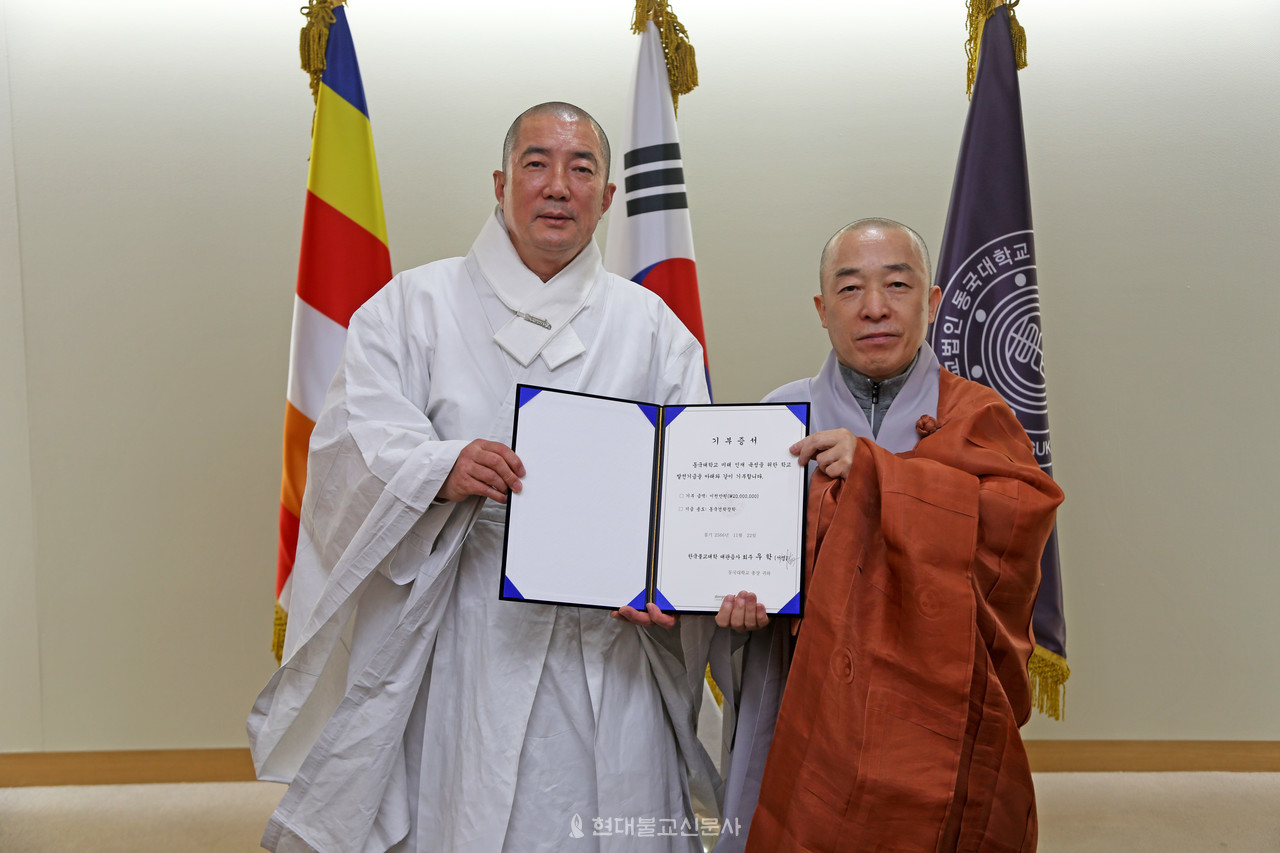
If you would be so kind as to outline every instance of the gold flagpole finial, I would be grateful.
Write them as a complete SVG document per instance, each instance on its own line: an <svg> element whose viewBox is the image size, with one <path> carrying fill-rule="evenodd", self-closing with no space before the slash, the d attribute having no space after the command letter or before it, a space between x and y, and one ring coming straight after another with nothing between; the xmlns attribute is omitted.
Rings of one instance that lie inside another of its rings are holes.
<svg viewBox="0 0 1280 853"><path fill-rule="evenodd" d="M643 33L649 20L653 20L658 29L667 67L674 109L678 112L678 100L680 96L691 92L698 84L698 79L694 47L688 41L687 32L669 7L668 0L637 0L631 31L638 34Z"/></svg>
<svg viewBox="0 0 1280 853"><path fill-rule="evenodd" d="M1020 70L1026 67L1026 38L1024 28L1018 23L1014 9L1021 0L967 0L968 13L967 24L969 34L966 46L967 64L967 77L966 94L971 95L976 76L983 30L987 20L999 6L1005 5L1008 10L1011 37L1013 45L1016 68Z"/></svg>
<svg viewBox="0 0 1280 853"><path fill-rule="evenodd" d="M329 27L336 20L332 10L336 5L342 5L343 0L308 0L308 5L300 8L300 12L307 20L300 33L301 68L310 75L310 85L314 100L318 99L319 86L324 71Z"/></svg>

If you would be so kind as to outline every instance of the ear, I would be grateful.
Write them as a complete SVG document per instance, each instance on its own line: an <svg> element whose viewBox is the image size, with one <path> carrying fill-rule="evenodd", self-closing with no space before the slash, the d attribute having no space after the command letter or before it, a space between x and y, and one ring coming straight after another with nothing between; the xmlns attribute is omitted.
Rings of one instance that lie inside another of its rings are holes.
<svg viewBox="0 0 1280 853"><path fill-rule="evenodd" d="M609 210L616 190L616 185L612 183L608 183L605 188L603 198L602 213Z"/></svg>
<svg viewBox="0 0 1280 853"><path fill-rule="evenodd" d="M505 179L505 174L503 170L494 170L493 175L495 197L500 207L504 201Z"/></svg>
<svg viewBox="0 0 1280 853"><path fill-rule="evenodd" d="M826 319L825 318L825 305L822 294L818 294L813 297L815 307L819 316L821 324L824 329L828 328Z"/></svg>
<svg viewBox="0 0 1280 853"><path fill-rule="evenodd" d="M942 296L941 288L935 285L931 287L929 295L929 304L928 323L933 324L937 309L940 304Z"/></svg>

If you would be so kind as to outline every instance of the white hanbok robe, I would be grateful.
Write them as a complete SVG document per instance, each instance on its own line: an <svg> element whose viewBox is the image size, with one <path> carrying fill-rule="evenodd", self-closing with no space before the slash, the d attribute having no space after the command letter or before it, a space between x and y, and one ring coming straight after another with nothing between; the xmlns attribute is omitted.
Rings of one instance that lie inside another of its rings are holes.
<svg viewBox="0 0 1280 853"><path fill-rule="evenodd" d="M698 403L708 399L701 347L656 295L603 270L594 242L561 274L590 277L582 306L526 366L492 339L516 315L490 284L491 277L526 272L496 216L487 223L470 254L401 273L353 316L342 364L312 437L285 662L256 701L248 725L258 778L292 783L264 834L263 845L274 850L538 851L699 850L690 802L713 803L720 780L694 733L704 664L713 626L709 618L682 618L674 630L646 629L610 619L606 611L498 600L505 508L474 497L456 504L432 503L462 448L476 437L510 444L516 382L659 403Z"/></svg>

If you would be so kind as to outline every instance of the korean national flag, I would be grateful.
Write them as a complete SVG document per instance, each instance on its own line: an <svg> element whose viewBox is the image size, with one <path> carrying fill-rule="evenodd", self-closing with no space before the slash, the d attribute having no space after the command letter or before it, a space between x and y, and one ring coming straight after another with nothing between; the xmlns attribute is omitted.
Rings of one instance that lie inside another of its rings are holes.
<svg viewBox="0 0 1280 853"><path fill-rule="evenodd" d="M666 66L656 25L651 20L642 35L632 98L622 144L614 146L614 181L618 187L611 210L604 264L608 270L641 284L659 295L703 346L705 359L706 345L697 283L692 234L680 145Z"/></svg>

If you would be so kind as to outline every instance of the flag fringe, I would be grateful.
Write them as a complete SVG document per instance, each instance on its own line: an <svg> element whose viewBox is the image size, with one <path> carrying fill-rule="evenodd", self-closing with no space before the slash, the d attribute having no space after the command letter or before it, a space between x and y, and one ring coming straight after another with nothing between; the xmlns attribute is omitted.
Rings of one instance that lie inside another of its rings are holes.
<svg viewBox="0 0 1280 853"><path fill-rule="evenodd" d="M310 86L314 101L318 99L319 87L326 64L326 51L330 25L336 20L332 10L337 5L341 5L342 0L308 0L308 6L301 7L299 11L308 20L300 32L300 47L301 69L310 75Z"/></svg>
<svg viewBox="0 0 1280 853"><path fill-rule="evenodd" d="M277 602L275 606L274 623L272 645L272 650L278 665L282 663L282 659L288 616L287 612Z"/></svg>
<svg viewBox="0 0 1280 853"><path fill-rule="evenodd" d="M648 20L653 20L658 29L668 72L674 112L678 113L678 101L680 96L691 92L699 84L694 47L689 43L687 31L670 8L667 0L637 0L632 30L636 34L643 34Z"/></svg>
<svg viewBox="0 0 1280 853"><path fill-rule="evenodd" d="M723 707L724 698L721 690L715 681L711 673L710 665L708 664L705 671L705 678L706 682L709 687L718 707Z"/></svg>
<svg viewBox="0 0 1280 853"><path fill-rule="evenodd" d="M1005 5L1008 10L1010 30L1013 45L1016 68L1020 70L1027 66L1026 51L1026 37L1024 28L1018 23L1014 10L1020 0L967 0L968 13L967 24L969 34L966 46L967 64L967 75L966 94L971 96L976 76L982 35L986 20L991 16L1000 5Z"/></svg>
<svg viewBox="0 0 1280 853"><path fill-rule="evenodd" d="M1036 710L1055 720L1062 721L1065 713L1065 685L1070 676L1070 669L1066 659L1036 644L1028 664L1033 704Z"/></svg>

